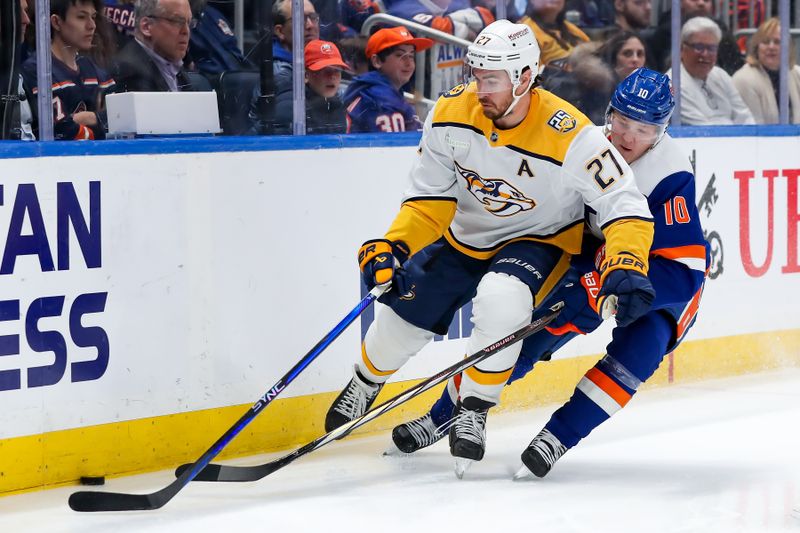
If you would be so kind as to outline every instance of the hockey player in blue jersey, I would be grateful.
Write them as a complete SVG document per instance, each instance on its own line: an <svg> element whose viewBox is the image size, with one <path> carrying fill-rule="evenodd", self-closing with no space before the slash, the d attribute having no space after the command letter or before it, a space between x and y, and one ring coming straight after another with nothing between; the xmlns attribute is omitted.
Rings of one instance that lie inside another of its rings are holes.
<svg viewBox="0 0 800 533"><path fill-rule="evenodd" d="M343 98L347 113L347 133L416 131L422 128L414 106L406 102L401 88L408 83L415 71L415 53L433 46L433 41L426 38L414 38L404 26L380 29L370 37L367 43L365 54L370 66L370 71L355 78L348 87Z"/></svg>
<svg viewBox="0 0 800 533"><path fill-rule="evenodd" d="M605 131L610 140L634 171L638 187L645 195L656 223L648 276L657 292L652 309L630 325L615 327L606 355L582 378L570 400L560 408L522 454L523 466L518 476L532 473L542 478L565 452L626 404L642 383L654 373L664 356L676 348L694 321L706 269L706 246L695 204L694 176L688 158L664 130L675 105L667 77L644 67L634 72L617 87L608 110ZM563 284L548 301L563 301L566 307L547 329L525 340L509 383L526 375L540 359L546 359L576 335L590 333L602 323L595 300L600 286L594 265L603 252L601 241L589 237L584 244L585 253L573 258L572 267ZM394 443L403 453L411 453L436 442L446 434L458 395L459 379L449 381L442 396L424 416L396 427L391 435ZM590 211L588 225L596 235L595 217Z"/></svg>

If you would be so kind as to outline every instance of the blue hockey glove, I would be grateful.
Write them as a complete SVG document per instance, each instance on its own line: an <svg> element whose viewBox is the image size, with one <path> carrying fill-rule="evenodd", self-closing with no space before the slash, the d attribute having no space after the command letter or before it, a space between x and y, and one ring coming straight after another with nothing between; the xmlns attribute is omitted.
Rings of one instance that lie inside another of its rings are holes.
<svg viewBox="0 0 800 533"><path fill-rule="evenodd" d="M358 251L358 258L363 280L369 291L375 286L391 283L399 294L405 294L408 290L402 265L409 257L409 250L406 244L401 241L392 242L385 239L374 239L365 242Z"/></svg>
<svg viewBox="0 0 800 533"><path fill-rule="evenodd" d="M608 318L611 314L615 314L616 321L619 326L627 326L645 314L649 311L655 298L655 292L648 277L635 270L625 269L617 269L608 273L604 280L598 296L598 307L603 318Z"/></svg>

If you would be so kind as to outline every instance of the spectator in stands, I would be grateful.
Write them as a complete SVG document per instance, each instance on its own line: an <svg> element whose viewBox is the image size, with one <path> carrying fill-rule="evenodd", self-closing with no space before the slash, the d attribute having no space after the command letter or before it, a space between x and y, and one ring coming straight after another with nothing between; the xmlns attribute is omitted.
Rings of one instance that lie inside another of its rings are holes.
<svg viewBox="0 0 800 533"><path fill-rule="evenodd" d="M540 65L545 66L554 61L565 60L576 46L582 42L589 42L589 38L583 31L574 24L565 20L565 5L564 0L529 0L527 13L519 22L531 27L539 44L541 50Z"/></svg>
<svg viewBox="0 0 800 533"><path fill-rule="evenodd" d="M717 53L722 32L714 21L706 17L695 17L687 21L682 27L681 38L681 120L683 124L698 125L753 124L754 118L736 89L730 76L722 69L716 65Z"/></svg>
<svg viewBox="0 0 800 533"><path fill-rule="evenodd" d="M779 110L778 106L781 41L779 18L770 18L761 24L750 40L746 64L733 75L733 82L758 124L776 124L779 120ZM789 93L789 123L800 124L800 67L796 65L796 54L794 46L789 46L789 57L788 85Z"/></svg>
<svg viewBox="0 0 800 533"><path fill-rule="evenodd" d="M713 5L711 0L681 0L681 19L683 23L694 17L702 16L713 19L717 24L720 30L721 38L717 55L718 66L731 75L744 64L743 56L732 33L721 19L713 17ZM653 33L648 39L648 48L654 55L654 64L657 70L665 70L670 67L671 35L671 9L660 14L656 28Z"/></svg>
<svg viewBox="0 0 800 533"><path fill-rule="evenodd" d="M615 26L624 31L630 31L639 32L651 26L651 18L652 4L651 0L614 0L614 7L615 14L614 23Z"/></svg>
<svg viewBox="0 0 800 533"><path fill-rule="evenodd" d="M343 39L359 35L364 22L369 16L382 12L380 7L374 0L339 0L339 4L341 25L345 27L341 29Z"/></svg>
<svg viewBox="0 0 800 533"><path fill-rule="evenodd" d="M607 107L616 84L616 77L611 66L604 61L599 55L600 42L589 42L580 44L574 47L570 55L562 61L549 64L542 72L542 88L547 90L568 101L576 107L596 124L603 124Z"/></svg>
<svg viewBox="0 0 800 533"><path fill-rule="evenodd" d="M252 69L256 67L244 57L237 44L236 38L226 18L216 9L208 5L208 0L190 0L190 5L193 16L198 22L196 27L191 33L188 55L195 69L210 78L216 77L224 71L234 71Z"/></svg>
<svg viewBox="0 0 800 533"><path fill-rule="evenodd" d="M344 105L339 95L339 90L342 77L342 71L348 68L335 44L327 41L313 40L307 44L304 50L306 74L306 133L311 134L333 134L346 132L346 119ZM275 105L276 134L292 134L293 116L292 93L291 88L277 95Z"/></svg>
<svg viewBox="0 0 800 533"><path fill-rule="evenodd" d="M646 56L643 42L637 34L630 32L619 32L602 44L594 42L579 44L569 56L563 69L548 66L542 74L544 88L565 99L574 105L596 124L603 124L612 93L617 84L635 70L645 65Z"/></svg>
<svg viewBox="0 0 800 533"><path fill-rule="evenodd" d="M472 7L468 0L440 0L436 1L424 0L394 0L387 9L389 14L433 28L466 40L472 41L484 27L494 21L494 17L489 9L481 6Z"/></svg>
<svg viewBox="0 0 800 533"><path fill-rule="evenodd" d="M105 0L105 18L110 24L115 33L117 49L121 49L133 40L136 26L135 9L135 0Z"/></svg>
<svg viewBox="0 0 800 533"><path fill-rule="evenodd" d="M366 74L369 70L369 61L366 57L366 49L367 37L361 36L343 39L338 46L343 58L348 65L350 72L356 76Z"/></svg>
<svg viewBox="0 0 800 533"><path fill-rule="evenodd" d="M598 55L609 65L613 68L616 79L614 84L615 86L630 75L633 71L644 66L647 62L647 53L644 41L637 33L630 31L622 31L610 36L598 51Z"/></svg>
<svg viewBox="0 0 800 533"><path fill-rule="evenodd" d="M612 0L566 0L565 9L565 17L571 22L582 28L605 28L613 25L614 21L614 6Z"/></svg>
<svg viewBox="0 0 800 533"><path fill-rule="evenodd" d="M33 132L33 116L30 101L27 97L24 87L22 74L20 73L17 81L19 100L14 104L14 108L12 112L10 138L18 140L35 140L36 138ZM20 0L20 20L19 43L23 44L28 26L32 23L28 13L28 5L27 0Z"/></svg>
<svg viewBox="0 0 800 533"><path fill-rule="evenodd" d="M293 41L292 18L291 12L292 6L292 0L275 0L272 11L274 33L273 44L273 70L277 79L278 75L287 76L291 80L292 70L292 46ZM320 38L320 18L310 0L305 0L304 7L304 44Z"/></svg>
<svg viewBox="0 0 800 533"><path fill-rule="evenodd" d="M52 94L54 121L54 136L56 140L77 140L104 139L107 127L105 111L105 94L115 89L115 80L86 55L91 49L94 41L97 17L102 15L102 0L51 0L50 9L52 68ZM39 108L34 103L38 93L36 55L31 55L22 66L24 84L29 95L35 124Z"/></svg>
<svg viewBox="0 0 800 533"><path fill-rule="evenodd" d="M349 86L344 96L344 101L347 111L347 132L393 132L419 130L422 126L413 106L405 101L401 88L411 79L415 70L415 53L433 46L433 41L425 38L414 38L404 26L380 29L369 38L365 54L370 64L370 72L355 78Z"/></svg>
<svg viewBox="0 0 800 533"><path fill-rule="evenodd" d="M519 20L524 12L524 8L525 2L522 2L522 10L518 10L516 0L505 0L506 6L506 14L504 18L511 20ZM471 0L472 7L483 7L490 11L493 17L497 18L497 6L498 0Z"/></svg>
<svg viewBox="0 0 800 533"><path fill-rule="evenodd" d="M116 57L114 76L122 92L141 91L159 92L192 91L192 86L183 68L183 59L187 52L191 29L197 25L193 18L188 0L137 0L135 11L136 24L135 39L127 44Z"/></svg>

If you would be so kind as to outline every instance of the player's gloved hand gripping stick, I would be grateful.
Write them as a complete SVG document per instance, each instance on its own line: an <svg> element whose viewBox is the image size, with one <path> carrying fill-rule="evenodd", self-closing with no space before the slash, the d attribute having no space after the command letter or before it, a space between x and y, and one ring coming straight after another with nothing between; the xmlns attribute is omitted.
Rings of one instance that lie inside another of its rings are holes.
<svg viewBox="0 0 800 533"><path fill-rule="evenodd" d="M401 265L409 258L409 249L404 241L391 241L384 239L374 239L365 242L358 251L358 260L362 273L363 281L368 289L381 285L393 285L398 294L405 294L409 289L406 283L405 272Z"/></svg>
<svg viewBox="0 0 800 533"><path fill-rule="evenodd" d="M367 295L286 374L249 408L247 412L231 427L198 459L187 468L180 476L167 486L158 491L148 494L130 494L94 491L81 491L73 493L69 499L69 505L73 510L83 512L106 511L149 510L160 508L169 501L216 457L228 443L268 405L371 304L388 288L387 283L373 287Z"/></svg>
<svg viewBox="0 0 800 533"><path fill-rule="evenodd" d="M618 268L609 272L604 276L601 289L598 295L598 306L600 310L600 316L605 320L614 315L618 325L623 327L630 324L647 313L650 309L655 298L655 291L648 277L637 269L630 268ZM604 271L609 260L606 260L599 270ZM634 263L635 259L626 258L622 259Z"/></svg>

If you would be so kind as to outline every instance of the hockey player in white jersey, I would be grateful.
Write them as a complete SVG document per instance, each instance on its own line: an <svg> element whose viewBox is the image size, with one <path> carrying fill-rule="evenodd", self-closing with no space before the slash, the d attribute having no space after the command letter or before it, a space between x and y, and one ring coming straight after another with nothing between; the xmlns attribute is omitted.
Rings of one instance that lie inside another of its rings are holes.
<svg viewBox="0 0 800 533"><path fill-rule="evenodd" d="M391 283L393 288L380 299L389 307L382 308L366 335L350 381L328 410L325 423L329 431L361 415L370 407L387 379L436 335L445 333L455 312L472 298L474 327L465 351L470 354L530 323L533 308L540 306L568 269L571 255L580 253L584 224L584 205L594 210L606 241L607 256L600 268L601 304L616 300L616 321L628 324L647 312L655 295L646 273L654 223L646 202L636 187L633 172L602 132L569 103L537 87L539 49L530 27L500 20L485 28L466 51L466 81L442 96L426 119L416 161L399 212L383 238L367 241L358 252L359 264L367 287ZM521 348L517 343L463 373L460 398L449 435L451 452L457 459L457 473L462 473L468 461L482 459L485 447L485 426L488 409L496 404Z"/></svg>
<svg viewBox="0 0 800 533"><path fill-rule="evenodd" d="M706 245L695 204L694 178L688 157L665 131L675 104L666 75L642 68L634 72L617 87L608 110L604 132L634 170L639 188L647 197L655 222L655 232L651 251L649 277L656 291L656 298L650 311L632 323L615 329L605 357L583 377L570 401L559 409L522 455L524 467L520 471L521 478L532 473L542 478L564 453L625 405L641 384L651 376L667 352L675 349L694 322L706 268ZM586 239L584 255L573 257L567 282L550 297L565 303L565 309L547 329L525 340L509 383L524 376L540 358L544 359L577 335L592 332L602 322L594 302L597 287L596 254L602 243ZM442 396L424 416L396 427L391 435L400 452L411 453L437 442L450 422L458 394L458 379L450 381ZM596 237L603 238L590 211L589 228Z"/></svg>

